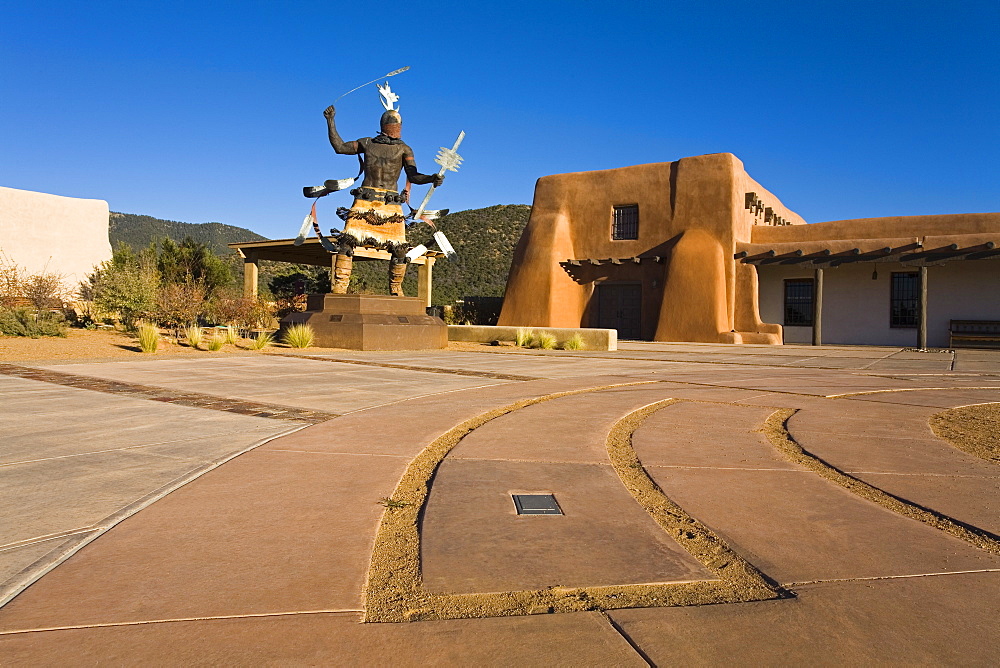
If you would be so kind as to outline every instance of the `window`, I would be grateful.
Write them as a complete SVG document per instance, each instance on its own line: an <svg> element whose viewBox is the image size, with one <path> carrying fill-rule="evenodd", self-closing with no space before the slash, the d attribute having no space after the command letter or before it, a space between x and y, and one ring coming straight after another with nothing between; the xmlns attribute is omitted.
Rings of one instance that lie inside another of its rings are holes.
<svg viewBox="0 0 1000 668"><path fill-rule="evenodd" d="M612 235L612 240L619 240L638 239L638 226L639 220L638 209L638 205L625 205L623 206L615 206L613 210Z"/></svg>
<svg viewBox="0 0 1000 668"><path fill-rule="evenodd" d="M893 272L891 276L890 311L890 328L917 328L919 316L920 284L919 273L910 272L898 273Z"/></svg>
<svg viewBox="0 0 1000 668"><path fill-rule="evenodd" d="M784 326L813 326L814 283L813 279L786 279L784 283Z"/></svg>

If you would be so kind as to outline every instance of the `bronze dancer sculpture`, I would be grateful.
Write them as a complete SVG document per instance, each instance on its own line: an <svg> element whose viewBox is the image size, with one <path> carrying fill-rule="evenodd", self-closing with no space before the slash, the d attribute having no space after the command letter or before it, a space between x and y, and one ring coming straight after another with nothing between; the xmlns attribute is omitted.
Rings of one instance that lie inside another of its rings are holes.
<svg viewBox="0 0 1000 668"><path fill-rule="evenodd" d="M331 145L337 154L358 155L364 177L361 186L350 191L355 199L350 209L341 209L337 212L345 221L344 231L338 235L332 289L333 294L346 294L351 274L355 245L375 246L387 250L391 255L389 270L389 290L391 295L402 296L402 281L406 270L408 246L405 235L406 221L400 205L408 201L409 184L432 184L437 188L444 180L443 174L428 175L418 172L412 150L401 138L401 116L393 106L398 98L387 85L378 87L385 109L380 121L379 135L345 142L337 132L335 121L336 108L332 105L324 111ZM322 197L354 181L327 181L323 187L303 189L306 197ZM409 183L401 194L398 190L398 179L404 170Z"/></svg>

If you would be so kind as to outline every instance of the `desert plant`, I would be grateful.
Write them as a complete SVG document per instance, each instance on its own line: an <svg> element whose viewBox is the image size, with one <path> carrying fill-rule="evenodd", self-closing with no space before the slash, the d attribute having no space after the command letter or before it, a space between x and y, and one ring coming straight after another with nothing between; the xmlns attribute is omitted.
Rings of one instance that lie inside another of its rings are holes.
<svg viewBox="0 0 1000 668"><path fill-rule="evenodd" d="M178 243L167 237L161 240L159 249L151 248L151 252L156 256L157 267L164 285L175 284L196 283L204 286L206 293L211 294L217 289L229 285L232 281L232 273L225 260L215 255L207 245L188 236Z"/></svg>
<svg viewBox="0 0 1000 668"><path fill-rule="evenodd" d="M563 342L562 347L565 350L582 350L585 346L582 335L577 333L572 336Z"/></svg>
<svg viewBox="0 0 1000 668"><path fill-rule="evenodd" d="M541 332L534 335L531 340L530 345L533 348L544 349L548 350L555 349L557 344L557 340L555 336L547 332Z"/></svg>
<svg viewBox="0 0 1000 668"><path fill-rule="evenodd" d="M0 252L0 307L7 309L13 309L22 303L23 297L23 291L22 286L24 279L23 269L12 261L5 255Z"/></svg>
<svg viewBox="0 0 1000 668"><path fill-rule="evenodd" d="M143 323L138 328L138 339L141 351L145 353L153 353L157 352L160 338L160 331L157 326L147 323Z"/></svg>
<svg viewBox="0 0 1000 668"><path fill-rule="evenodd" d="M38 338L44 336L53 336L66 337L68 329L68 325L64 317L59 313L44 311L37 313L28 308L20 308L12 309L0 308L0 334L8 336L20 336L32 338Z"/></svg>
<svg viewBox="0 0 1000 668"><path fill-rule="evenodd" d="M527 347L533 339L533 333L529 330L521 328L516 331L515 336L515 342L518 347Z"/></svg>
<svg viewBox="0 0 1000 668"><path fill-rule="evenodd" d="M221 335L217 332L213 337L209 339L206 345L207 349L214 352L220 351L226 343L225 337Z"/></svg>
<svg viewBox="0 0 1000 668"><path fill-rule="evenodd" d="M252 302L252 306L247 316L247 321L241 324L251 329L257 329L270 327L275 318L276 306L272 300L259 296Z"/></svg>
<svg viewBox="0 0 1000 668"><path fill-rule="evenodd" d="M60 308L64 306L69 296L66 289L66 280L64 275L51 272L44 271L39 273L31 274L24 276L21 287L23 297L29 301L37 311Z"/></svg>
<svg viewBox="0 0 1000 668"><path fill-rule="evenodd" d="M137 256L128 246L120 245L114 252L112 259L101 264L87 279L95 303L101 310L112 313L116 313L125 327L132 330L139 319L147 315L155 308L160 280L154 257L144 252Z"/></svg>
<svg viewBox="0 0 1000 668"><path fill-rule="evenodd" d="M315 334L313 328L308 325L299 324L295 324L286 329L283 336L283 342L294 348L309 348L313 343Z"/></svg>
<svg viewBox="0 0 1000 668"><path fill-rule="evenodd" d="M175 337L179 335L180 328L198 323L199 317L206 311L206 286L194 281L183 283L173 283L164 285L158 289L155 307L155 317L162 324L174 329Z"/></svg>
<svg viewBox="0 0 1000 668"><path fill-rule="evenodd" d="M236 344L240 338L238 332L235 328L231 326L227 326L222 333L223 340L225 344Z"/></svg>
<svg viewBox="0 0 1000 668"><path fill-rule="evenodd" d="M252 339L249 348L253 350L260 350L273 343L274 339L273 333L265 332L260 332L256 338Z"/></svg>
<svg viewBox="0 0 1000 668"><path fill-rule="evenodd" d="M201 327L195 326L188 326L184 331L188 344L193 348L198 349L204 339L204 333Z"/></svg>

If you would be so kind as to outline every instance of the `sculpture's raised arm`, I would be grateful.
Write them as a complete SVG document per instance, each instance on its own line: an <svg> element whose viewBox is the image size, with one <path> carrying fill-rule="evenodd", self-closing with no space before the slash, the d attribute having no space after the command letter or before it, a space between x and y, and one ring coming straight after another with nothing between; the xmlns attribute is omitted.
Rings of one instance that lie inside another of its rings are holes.
<svg viewBox="0 0 1000 668"><path fill-rule="evenodd" d="M356 155L359 151L358 143L356 141L344 142L339 135L336 129L335 122L335 117L336 111L334 106L331 105L324 110L324 115L327 120L329 140L336 153L341 154Z"/></svg>

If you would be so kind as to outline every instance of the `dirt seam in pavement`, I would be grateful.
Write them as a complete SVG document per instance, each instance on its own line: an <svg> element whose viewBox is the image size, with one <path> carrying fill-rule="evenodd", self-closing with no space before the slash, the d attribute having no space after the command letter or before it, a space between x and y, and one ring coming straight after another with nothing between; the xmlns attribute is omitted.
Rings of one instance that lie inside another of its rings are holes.
<svg viewBox="0 0 1000 668"><path fill-rule="evenodd" d="M0 374L64 386L141 399L263 418L300 422L317 423L340 416L336 414L317 410L295 408L291 406L250 401L187 391L171 390L166 388L126 382L0 362Z"/></svg>
<svg viewBox="0 0 1000 668"><path fill-rule="evenodd" d="M919 391L937 391L960 390L1000 390L1000 384L993 386L967 386L945 387L929 387L907 388L901 388L873 390L827 395L826 398L848 398L858 396L863 396L890 393L910 392Z"/></svg>
<svg viewBox="0 0 1000 668"><path fill-rule="evenodd" d="M898 497L850 475L804 449L790 434L787 427L788 421L799 409L778 409L768 417L760 431L765 435L774 447L790 461L806 468L860 497L877 504L890 511L921 522L990 553L1000 555L1000 538L987 531L962 522L944 514Z"/></svg>
<svg viewBox="0 0 1000 668"><path fill-rule="evenodd" d="M47 553L4 582L0 584L0 609L32 584L115 526L163 497L237 457L274 440L291 434L305 428L310 425L300 424L260 440L240 450L193 469L143 496L101 520L83 533L70 535L67 542L73 540L74 535L81 536L73 544L60 551Z"/></svg>
<svg viewBox="0 0 1000 668"><path fill-rule="evenodd" d="M600 614L611 627L638 655L650 668L655 668L656 665L640 646L632 638L606 611L601 611Z"/></svg>
<svg viewBox="0 0 1000 668"><path fill-rule="evenodd" d="M541 380L545 377L537 377L462 369L455 369L443 367L422 366L397 363L376 362L367 360L363 360L283 353L263 353L269 356L348 364L433 373L464 376L479 377L502 380L522 381Z"/></svg>
<svg viewBox="0 0 1000 668"><path fill-rule="evenodd" d="M729 361L678 359L660 359L640 358L621 356L593 355L563 355L558 353L552 354L529 352L517 352L478 350L464 351L474 354L514 355L531 356L544 358L561 357L565 359L631 361L658 363L707 364L789 369L848 371L856 371L868 369L868 365L860 369L835 366L831 367L821 366L814 366L796 367L788 366L789 362L780 363L768 363L756 361ZM828 356L817 356L816 359L824 359ZM868 358L846 358L850 359L870 359ZM884 357L875 361L884 361ZM839 356L837 359L846 359Z"/></svg>
<svg viewBox="0 0 1000 668"><path fill-rule="evenodd" d="M981 569L912 574L875 576L864 577L842 578L834 578L800 582L782 583L784 587L804 586L827 583L876 581L885 580L910 579L917 578L975 574L986 573L1000 573L1000 568L995 568L991 569Z"/></svg>
<svg viewBox="0 0 1000 668"><path fill-rule="evenodd" d="M692 605L767 600L787 596L786 592L771 582L765 575L735 552L724 540L705 525L689 515L685 510L670 499L648 473L635 451L632 441L634 433L650 415L668 406L681 403L699 403L688 400L666 399L649 404L629 413L614 425L607 439L607 447L609 458L623 484L633 497L664 531L705 567L719 578L720 582L692 583L699 586L672 586L677 593L666 602L656 600L655 605ZM654 605L650 600L640 601L641 608Z"/></svg>
<svg viewBox="0 0 1000 668"><path fill-rule="evenodd" d="M0 631L0 636L57 631L136 626L170 623L242 619L327 614L359 614L364 611L356 609L330 609L326 610L289 611L265 613L250 613L231 615L203 616L182 618L173 618L87 624Z"/></svg>
<svg viewBox="0 0 1000 668"><path fill-rule="evenodd" d="M786 593L771 585L754 569L728 549L721 541L711 542L707 528L698 531L696 540L688 539L695 548L692 554L703 552L711 563L707 568L728 580L577 587L557 586L536 590L457 594L434 594L424 590L420 566L420 525L429 493L429 487L439 465L447 455L465 436L494 419L532 405L563 397L629 386L655 384L658 380L609 385L555 393L522 400L486 412L460 423L433 441L411 461L391 497L378 527L364 591L366 622L401 622L439 619L478 618L673 605L690 605L778 598ZM671 511L681 519L677 530L691 532L698 524L671 504ZM627 431L630 450L632 423L625 419L616 423L615 441ZM640 499L626 482L627 491L643 506L663 503L662 498L649 496ZM676 400L652 404L658 408ZM609 437L609 452L614 445Z"/></svg>

